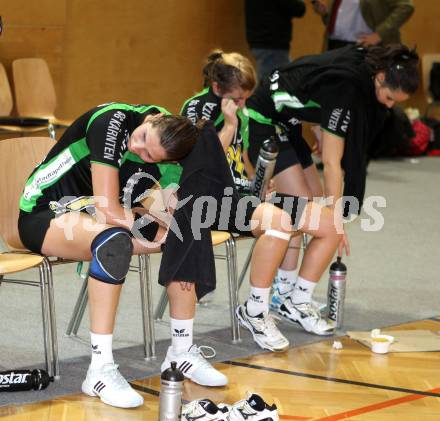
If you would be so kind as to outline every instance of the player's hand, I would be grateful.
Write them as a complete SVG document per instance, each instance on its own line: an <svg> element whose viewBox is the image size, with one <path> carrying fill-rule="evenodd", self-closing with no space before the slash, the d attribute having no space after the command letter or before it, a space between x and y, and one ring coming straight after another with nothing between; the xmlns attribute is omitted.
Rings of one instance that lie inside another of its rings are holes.
<svg viewBox="0 0 440 421"><path fill-rule="evenodd" d="M328 13L328 9L326 3L322 0L311 0L312 5L315 12L319 14L321 16L326 16Z"/></svg>
<svg viewBox="0 0 440 421"><path fill-rule="evenodd" d="M343 251L345 248L345 252L346 256L350 256L350 247L348 237L344 231L344 233L338 247L338 256L342 257Z"/></svg>
<svg viewBox="0 0 440 421"><path fill-rule="evenodd" d="M238 121L237 112L239 107L238 106L232 99L228 98L222 98L221 105L221 109L224 116L225 124L226 125L238 126Z"/></svg>
<svg viewBox="0 0 440 421"><path fill-rule="evenodd" d="M361 34L358 39L358 44L362 45L364 47L373 46L378 44L381 43L382 39L378 33L372 33L370 34Z"/></svg>

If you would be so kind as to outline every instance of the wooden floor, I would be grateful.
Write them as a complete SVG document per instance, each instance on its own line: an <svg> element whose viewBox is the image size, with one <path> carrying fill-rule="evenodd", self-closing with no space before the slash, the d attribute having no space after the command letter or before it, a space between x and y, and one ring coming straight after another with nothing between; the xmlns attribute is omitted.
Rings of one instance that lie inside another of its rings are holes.
<svg viewBox="0 0 440 421"><path fill-rule="evenodd" d="M244 397L248 390L260 394L269 402L276 402L282 420L334 421L339 420L410 421L440 421L440 354L436 352L416 353L395 353L378 356L362 345L344 336L341 341L343 345L342 351L332 349L333 339L292 349L282 354L266 353L247 358L224 362L215 366L229 378L229 386L222 388L205 388L185 380L184 399L189 400L206 397L218 402L232 403ZM96 398L90 398L80 394L64 397L37 404L0 408L1 420L28 421L73 421L92 420L97 421L121 419L126 420L157 420L158 406L159 376L133 382L134 387L142 393L145 399L144 406L133 410L120 410L103 404ZM391 327L394 329L419 329L440 330L440 318Z"/></svg>

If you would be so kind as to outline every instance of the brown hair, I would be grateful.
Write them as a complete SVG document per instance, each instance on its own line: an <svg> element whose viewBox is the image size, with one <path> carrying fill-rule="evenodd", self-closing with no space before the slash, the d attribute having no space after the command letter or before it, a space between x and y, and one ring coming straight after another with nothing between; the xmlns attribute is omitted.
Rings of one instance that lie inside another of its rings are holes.
<svg viewBox="0 0 440 421"><path fill-rule="evenodd" d="M151 121L152 126L158 130L158 134L160 138L160 143L166 152L169 161L175 161L184 158L191 151L199 136L202 129L206 122L205 120L201 120L194 125L189 119L183 116L175 115L163 115L158 118Z"/></svg>
<svg viewBox="0 0 440 421"><path fill-rule="evenodd" d="M392 44L384 46L375 46L367 48L366 61L373 69L375 73L383 71L385 75L385 84L393 90L399 89L408 94L412 94L418 89L420 77L418 68L419 66L419 57L415 49L411 50L403 44Z"/></svg>
<svg viewBox="0 0 440 421"><path fill-rule="evenodd" d="M208 57L205 65L203 69L204 83L205 87L210 86L212 82L217 82L221 91L226 92L236 87L239 87L247 91L252 91L256 84L256 73L249 59L236 52L226 53L220 50L214 50Z"/></svg>

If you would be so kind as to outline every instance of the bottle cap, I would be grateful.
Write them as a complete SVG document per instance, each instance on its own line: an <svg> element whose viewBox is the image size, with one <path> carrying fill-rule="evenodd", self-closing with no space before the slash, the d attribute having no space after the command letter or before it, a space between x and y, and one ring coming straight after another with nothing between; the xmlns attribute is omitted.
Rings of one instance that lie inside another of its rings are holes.
<svg viewBox="0 0 440 421"><path fill-rule="evenodd" d="M278 156L279 148L276 141L272 135L271 137L263 141L263 143L261 147L260 154L262 154L264 158L270 159L274 159Z"/></svg>
<svg viewBox="0 0 440 421"><path fill-rule="evenodd" d="M330 269L332 271L336 271L345 272L347 271L347 267L346 266L342 261L340 256L338 256L336 261L331 264Z"/></svg>
<svg viewBox="0 0 440 421"><path fill-rule="evenodd" d="M161 379L166 380L172 382L180 382L184 380L184 378L183 374L177 367L177 363L174 361L171 362L171 367L170 367L164 371L161 375Z"/></svg>

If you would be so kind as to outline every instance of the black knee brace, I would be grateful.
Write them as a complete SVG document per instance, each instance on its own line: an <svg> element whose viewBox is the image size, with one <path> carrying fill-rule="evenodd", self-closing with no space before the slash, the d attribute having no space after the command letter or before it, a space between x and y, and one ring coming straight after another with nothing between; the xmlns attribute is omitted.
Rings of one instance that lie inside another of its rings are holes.
<svg viewBox="0 0 440 421"><path fill-rule="evenodd" d="M129 230L119 227L113 227L103 231L96 236L91 245L92 259L89 270L89 275L103 282L117 285L123 283L128 272L133 250L133 246Z"/></svg>

